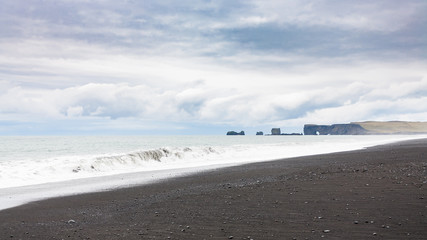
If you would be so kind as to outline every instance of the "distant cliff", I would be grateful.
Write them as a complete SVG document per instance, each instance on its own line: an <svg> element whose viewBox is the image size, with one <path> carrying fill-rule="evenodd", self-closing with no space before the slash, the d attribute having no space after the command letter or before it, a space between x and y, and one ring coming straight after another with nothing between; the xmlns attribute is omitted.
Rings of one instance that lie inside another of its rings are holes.
<svg viewBox="0 0 427 240"><path fill-rule="evenodd" d="M365 129L370 132L374 134L427 134L427 122L419 122L397 121L379 122L375 121L369 121L365 122L355 122Z"/></svg>
<svg viewBox="0 0 427 240"><path fill-rule="evenodd" d="M363 135L386 134L427 134L427 122L410 122L398 121L384 122L371 121L367 122L354 122L347 124L320 125L310 124L304 125L304 135Z"/></svg>
<svg viewBox="0 0 427 240"><path fill-rule="evenodd" d="M342 124L324 125L320 125L308 124L304 125L304 135L364 135L369 134L369 132L358 124L356 124L350 123L352 124Z"/></svg>

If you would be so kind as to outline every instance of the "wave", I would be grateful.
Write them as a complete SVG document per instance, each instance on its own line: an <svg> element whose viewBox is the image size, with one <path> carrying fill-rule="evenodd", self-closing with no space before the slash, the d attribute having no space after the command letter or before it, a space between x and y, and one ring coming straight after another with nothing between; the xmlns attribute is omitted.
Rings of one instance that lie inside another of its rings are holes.
<svg viewBox="0 0 427 240"><path fill-rule="evenodd" d="M35 160L30 159L10 162L0 162L0 188L20 186L59 181L90 177L102 176L121 173L141 171L149 171L173 168L181 168L193 165L200 165L205 161L218 159L221 151L211 147L198 147L166 148L136 151L120 154L115 154L91 156L63 156L59 157Z"/></svg>
<svg viewBox="0 0 427 240"><path fill-rule="evenodd" d="M165 148L160 149L144 151L130 153L121 155L96 157L93 162L90 166L91 169L97 171L102 171L104 165L115 165L119 164L123 165L136 164L140 163L142 161L150 161L152 160L160 162L162 158L167 157L171 155L171 151ZM82 170L82 166L79 165L71 171L75 172L73 173L77 173ZM174 154L178 157L182 156L177 152Z"/></svg>
<svg viewBox="0 0 427 240"><path fill-rule="evenodd" d="M143 164L151 161L160 162L166 158L180 159L184 158L185 154L193 151L190 147L179 149L174 149L162 148L151 150L139 151L123 154L108 156L103 156L95 157L88 161L83 163L72 170L75 174L87 168L87 164L90 163L90 169L94 171L102 171L110 169L110 166L118 167L119 166L131 166L133 165L140 166ZM211 150L205 151L205 153L210 153L215 151L211 148L207 148Z"/></svg>
<svg viewBox="0 0 427 240"><path fill-rule="evenodd" d="M352 150L383 143L394 141L389 137L371 137L357 138L351 137L297 138L296 140L262 144L246 144L214 146L164 147L112 154L80 155L58 156L42 158L30 157L26 159L4 160L0 161L0 188L6 188L77 179L135 172L202 167L217 165L226 165L269 160L291 157L340 151Z"/></svg>

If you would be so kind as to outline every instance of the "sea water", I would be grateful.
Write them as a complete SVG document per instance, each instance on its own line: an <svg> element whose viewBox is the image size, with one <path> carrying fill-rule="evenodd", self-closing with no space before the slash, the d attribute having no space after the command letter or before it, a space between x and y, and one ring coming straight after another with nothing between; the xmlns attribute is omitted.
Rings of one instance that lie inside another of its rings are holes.
<svg viewBox="0 0 427 240"><path fill-rule="evenodd" d="M362 136L43 136L39 137L31 136L0 136L0 210L30 201L56 196L103 190L145 183L161 179L203 170L246 163L342 151L354 150L397 141L426 137L417 135L366 135Z"/></svg>

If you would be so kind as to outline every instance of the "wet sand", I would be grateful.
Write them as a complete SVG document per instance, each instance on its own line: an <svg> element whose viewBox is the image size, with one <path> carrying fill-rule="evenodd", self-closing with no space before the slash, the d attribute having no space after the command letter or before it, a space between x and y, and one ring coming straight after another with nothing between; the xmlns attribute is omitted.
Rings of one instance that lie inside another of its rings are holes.
<svg viewBox="0 0 427 240"><path fill-rule="evenodd" d="M414 140L355 151L279 160L208 171L203 173L165 180L158 183L111 191L50 199L0 211L0 239L256 239L427 239L427 140Z"/></svg>

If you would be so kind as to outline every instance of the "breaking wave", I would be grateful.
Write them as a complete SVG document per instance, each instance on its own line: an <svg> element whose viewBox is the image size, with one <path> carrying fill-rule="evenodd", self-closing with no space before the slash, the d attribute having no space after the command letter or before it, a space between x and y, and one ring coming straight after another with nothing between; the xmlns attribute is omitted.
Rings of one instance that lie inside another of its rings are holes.
<svg viewBox="0 0 427 240"><path fill-rule="evenodd" d="M221 158L220 150L216 150L212 147L185 147L183 148L161 148L150 150L135 151L122 154L114 154L91 156L66 156L35 160L24 160L9 162L0 162L0 188L20 186L82 178L102 176L122 173L142 171L149 171L173 168L182 168L202 165L209 161L213 162L217 159Z"/></svg>
<svg viewBox="0 0 427 240"><path fill-rule="evenodd" d="M194 150L188 146L184 148L177 148L173 149L165 148L161 148L153 150L139 151L124 154L94 157L88 161L83 161L82 163L72 170L75 174L83 170L98 171L104 171L117 170L121 168L140 167L138 170L153 170L154 165L161 165L158 163L164 162L169 164L181 159L188 158L187 160L190 160L195 157L201 158L208 157L208 155L217 152L211 147L207 147ZM146 169L142 169L145 165Z"/></svg>
<svg viewBox="0 0 427 240"><path fill-rule="evenodd" d="M69 141L57 145L56 150L53 146L55 139L40 147L38 139L30 139L27 144L22 145L22 141L17 141L14 150L21 150L23 157L13 157L14 151L5 152L11 157L0 159L0 188L6 188L94 177L106 176L125 173L162 170L200 168L216 165L235 165L245 163L316 154L359 149L365 147L395 141L389 136L369 136L359 137L347 136L333 137L329 136L320 137L275 138L254 138L251 143L242 142L250 138L220 138L215 144L207 145L197 137L192 138L192 145L181 144L181 138L175 138L176 144L171 147L165 147L151 146L146 149L131 151L127 149L120 153L120 144L127 146L135 142L129 140L124 144L113 139L105 142L100 138L91 139L85 138L75 138L87 141L81 144L77 141L73 142L74 150L67 152L60 152ZM236 141L231 144L220 144L226 141ZM163 142L169 138L158 138ZM33 146L37 146L38 150L34 152ZM98 149L96 144L100 144L102 148ZM401 140L406 137L394 137ZM414 138L414 135L406 138ZM106 154L112 151L118 152ZM261 143L256 141L266 141ZM52 149L59 152L50 151Z"/></svg>

